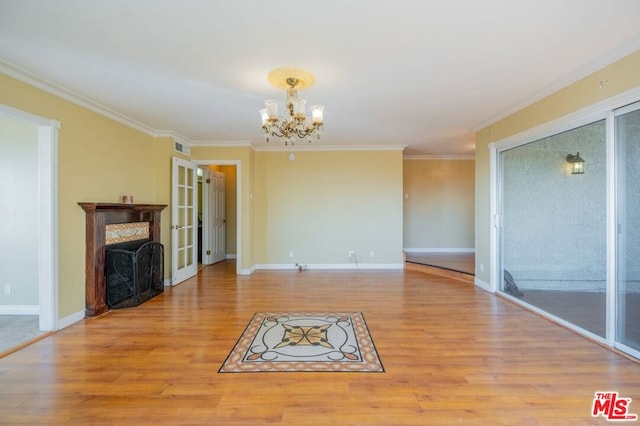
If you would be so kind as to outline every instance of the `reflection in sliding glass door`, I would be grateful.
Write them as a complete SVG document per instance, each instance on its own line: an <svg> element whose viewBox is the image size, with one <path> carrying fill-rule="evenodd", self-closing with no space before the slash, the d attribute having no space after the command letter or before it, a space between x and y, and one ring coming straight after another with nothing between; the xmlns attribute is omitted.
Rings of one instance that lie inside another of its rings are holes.
<svg viewBox="0 0 640 426"><path fill-rule="evenodd" d="M617 284L617 301L616 305L617 315L616 340L622 348L640 358L640 169L638 165L640 161L640 104L635 104L616 112L615 127L617 160L616 164L617 174Z"/></svg>
<svg viewBox="0 0 640 426"><path fill-rule="evenodd" d="M607 211L606 184L606 120L602 120L501 152L501 212L502 222L501 245L502 268L501 291L601 338L606 337L606 215ZM578 156L584 160L584 173L573 173L571 161ZM640 212L640 206L636 206L636 212Z"/></svg>

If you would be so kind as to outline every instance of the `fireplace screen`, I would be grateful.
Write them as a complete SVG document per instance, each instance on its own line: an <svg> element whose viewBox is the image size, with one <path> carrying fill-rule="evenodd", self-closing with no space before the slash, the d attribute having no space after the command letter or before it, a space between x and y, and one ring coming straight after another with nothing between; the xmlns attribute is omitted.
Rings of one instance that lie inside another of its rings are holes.
<svg viewBox="0 0 640 426"><path fill-rule="evenodd" d="M164 268L163 245L157 242L148 240L139 240L131 242L106 246L106 291L107 303L110 308L121 308L137 306L163 292L164 288Z"/></svg>

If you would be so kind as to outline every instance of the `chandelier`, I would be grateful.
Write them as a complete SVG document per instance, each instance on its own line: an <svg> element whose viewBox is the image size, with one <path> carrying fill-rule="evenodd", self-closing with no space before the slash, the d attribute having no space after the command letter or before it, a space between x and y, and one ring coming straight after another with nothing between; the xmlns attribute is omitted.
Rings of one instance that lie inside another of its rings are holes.
<svg viewBox="0 0 640 426"><path fill-rule="evenodd" d="M310 87L316 81L311 73L301 70L289 68L278 68L269 73L269 81L274 87L285 89L287 93L286 97L285 112L282 117L278 117L278 105L276 101L272 100L265 101L266 108L260 110L262 125L267 142L273 137L283 138L286 147L290 142L293 147L296 140L302 140L307 139L310 144L313 137L320 140L323 124L323 113L324 107L320 105L314 105L310 107L311 116L307 117L305 109L306 101L298 98L298 90Z"/></svg>

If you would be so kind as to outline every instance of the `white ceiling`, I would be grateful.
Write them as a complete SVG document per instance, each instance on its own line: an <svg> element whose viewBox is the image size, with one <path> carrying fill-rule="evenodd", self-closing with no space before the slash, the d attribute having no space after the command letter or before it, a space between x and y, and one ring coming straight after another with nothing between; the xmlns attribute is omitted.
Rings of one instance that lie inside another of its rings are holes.
<svg viewBox="0 0 640 426"><path fill-rule="evenodd" d="M249 143L264 145L258 110L266 99L284 100L285 93L268 85L267 73L282 65L313 71L317 83L301 94L312 104L325 104L325 133L317 146L371 146L408 145L405 154L436 155L473 155L475 148L474 131L627 54L640 49L640 1L636 0L327 0L319 1L295 0L107 0L0 0L0 69L20 69L159 131L172 131L195 143ZM281 146L281 142L271 140L270 145Z"/></svg>

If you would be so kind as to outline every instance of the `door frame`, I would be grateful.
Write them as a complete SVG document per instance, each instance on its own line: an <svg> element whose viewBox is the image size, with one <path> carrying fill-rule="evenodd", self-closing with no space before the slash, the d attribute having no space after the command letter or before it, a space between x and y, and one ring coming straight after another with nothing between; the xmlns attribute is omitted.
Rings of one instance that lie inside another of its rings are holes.
<svg viewBox="0 0 640 426"><path fill-rule="evenodd" d="M236 248L236 275L243 275L242 266L242 177L241 160L193 160L197 166L208 166L212 165L227 166L236 166ZM210 230L204 228L205 221L203 221L203 235ZM203 207L203 215L209 212L205 212L204 207L208 208L205 203Z"/></svg>
<svg viewBox="0 0 640 426"><path fill-rule="evenodd" d="M38 267L39 327L40 331L54 331L58 329L59 303L58 284L59 286L58 232L58 132L61 126L59 121L42 117L4 105L0 103L0 115L7 118L28 123L37 127L38 207Z"/></svg>

